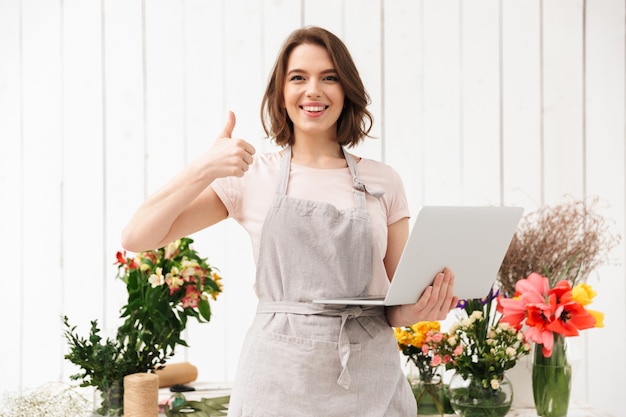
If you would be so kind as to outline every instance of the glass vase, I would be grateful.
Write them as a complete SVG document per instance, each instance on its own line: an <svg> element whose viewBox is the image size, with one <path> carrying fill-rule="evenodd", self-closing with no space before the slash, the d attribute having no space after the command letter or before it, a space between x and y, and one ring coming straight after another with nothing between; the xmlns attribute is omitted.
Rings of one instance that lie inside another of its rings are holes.
<svg viewBox="0 0 626 417"><path fill-rule="evenodd" d="M554 333L554 343L551 356L546 358L542 352L542 345L537 343L534 347L534 356L532 374L532 384L534 401L537 415L541 417L563 417L567 416L569 405L571 386L571 365L567 358L565 338L561 334Z"/></svg>
<svg viewBox="0 0 626 417"><path fill-rule="evenodd" d="M445 401L444 386L441 376L436 374L429 380L424 380L418 376L408 378L417 404L417 416L444 416L444 403Z"/></svg>
<svg viewBox="0 0 626 417"><path fill-rule="evenodd" d="M465 378L459 374L454 374L450 380L449 389L450 403L454 411L458 416L465 417L503 417L510 411L513 398L513 389L509 380L503 374L498 380L498 386L495 388L491 386L484 387L481 376L470 375Z"/></svg>
<svg viewBox="0 0 626 417"><path fill-rule="evenodd" d="M103 386L99 386L94 392L94 397L93 416L123 416L123 397L124 393L123 380L111 381L111 383Z"/></svg>

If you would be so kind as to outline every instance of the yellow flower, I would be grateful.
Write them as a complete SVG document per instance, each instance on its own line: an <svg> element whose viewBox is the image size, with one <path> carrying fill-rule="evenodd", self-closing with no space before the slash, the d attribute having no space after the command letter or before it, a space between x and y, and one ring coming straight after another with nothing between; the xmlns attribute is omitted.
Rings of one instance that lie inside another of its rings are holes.
<svg viewBox="0 0 626 417"><path fill-rule="evenodd" d="M603 324L604 317L604 313L598 311L592 310L587 310L587 312L593 316L596 320L595 326L593 327L597 327L599 328L604 327L604 322Z"/></svg>
<svg viewBox="0 0 626 417"><path fill-rule="evenodd" d="M395 328L394 331L395 336L398 343L407 346L411 344L412 335L407 331L401 328Z"/></svg>
<svg viewBox="0 0 626 417"><path fill-rule="evenodd" d="M575 286L572 290L572 296L574 300L583 306L585 306L591 303L593 299L597 294L592 288L591 286L585 283L582 283Z"/></svg>

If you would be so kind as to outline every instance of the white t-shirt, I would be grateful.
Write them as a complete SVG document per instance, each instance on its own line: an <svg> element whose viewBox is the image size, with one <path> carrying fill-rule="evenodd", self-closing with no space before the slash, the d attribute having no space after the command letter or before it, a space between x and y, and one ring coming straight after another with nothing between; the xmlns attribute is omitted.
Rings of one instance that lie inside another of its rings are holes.
<svg viewBox="0 0 626 417"><path fill-rule="evenodd" d="M211 185L228 210L229 215L245 228L249 234L252 242L255 262L257 262L259 253L259 245L263 223L276 193L281 155L277 152L255 155L249 170L242 178L230 177L217 179ZM410 215L403 185L400 177L394 169L387 165L370 159L361 158L357 164L359 180L371 190L383 190L384 194L380 199L366 193L366 199L373 239L372 266L372 280L369 291L372 294L385 294L389 283L383 262L387 247L387 226ZM339 210L354 207L353 180L348 168L332 169L316 169L292 163L287 188L287 195L296 198L325 202L333 205Z"/></svg>

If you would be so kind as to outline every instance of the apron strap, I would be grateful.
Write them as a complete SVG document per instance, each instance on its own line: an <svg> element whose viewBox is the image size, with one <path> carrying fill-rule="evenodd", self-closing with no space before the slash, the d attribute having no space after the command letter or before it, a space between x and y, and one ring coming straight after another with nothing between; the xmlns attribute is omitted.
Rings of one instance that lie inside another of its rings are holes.
<svg viewBox="0 0 626 417"><path fill-rule="evenodd" d="M347 367L350 355L350 341L345 331L345 326L348 319L354 319L360 317L375 316L384 315L384 307L376 306L337 306L337 308L332 308L327 305L321 305L303 302L275 301L260 301L257 307L257 314L289 313L294 314L310 314L326 316L341 317L341 324L338 339L338 352L342 370L337 381L339 385L346 389L350 388L351 378ZM366 329L370 335L375 334L376 329Z"/></svg>
<svg viewBox="0 0 626 417"><path fill-rule="evenodd" d="M358 176L358 171L355 159L342 147L342 151L346 160L351 174L353 178L353 185L355 197L355 206L361 208L366 208L365 192L377 198L381 198L385 191L367 186L361 182ZM291 146L287 146L285 149L280 162L279 181L277 189L277 195L282 196L286 195L287 186L289 177L291 158Z"/></svg>

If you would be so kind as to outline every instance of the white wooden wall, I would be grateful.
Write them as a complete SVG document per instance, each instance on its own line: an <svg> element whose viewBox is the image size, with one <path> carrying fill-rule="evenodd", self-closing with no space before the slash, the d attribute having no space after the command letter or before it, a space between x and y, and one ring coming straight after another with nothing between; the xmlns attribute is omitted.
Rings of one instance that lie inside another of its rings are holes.
<svg viewBox="0 0 626 417"><path fill-rule="evenodd" d="M322 25L342 37L352 51L372 98L376 139L368 140L356 153L390 163L402 174L413 213L423 204L519 204L530 210L562 200L565 195L580 197L598 195L604 203L602 210L624 237L626 216L625 81L625 0L148 0L0 0L0 263L2 272L0 392L24 389L67 378L74 370L65 360L60 315L65 314L86 333L93 318L110 330L116 328L118 311L126 299L123 284L115 279L114 257L122 227L145 196L153 192L194 156L206 149L224 124L228 108L237 113L236 136L247 138L259 151L275 149L263 136L259 120L259 105L269 70L282 41L294 28L310 24ZM180 350L176 358L197 364L202 380L226 381L233 378L241 342L256 305L251 286L255 272L248 238L236 224L229 221L194 236L197 248L223 271L225 288L210 324L188 326L189 350ZM575 368L574 394L580 399L621 416L623 388L610 384L612 374L626 374L626 360L622 351L626 341L626 253L623 242L612 255L615 263L601 268L591 280L599 294L593 306L606 312L606 328L590 330L573 342L580 355Z"/></svg>

